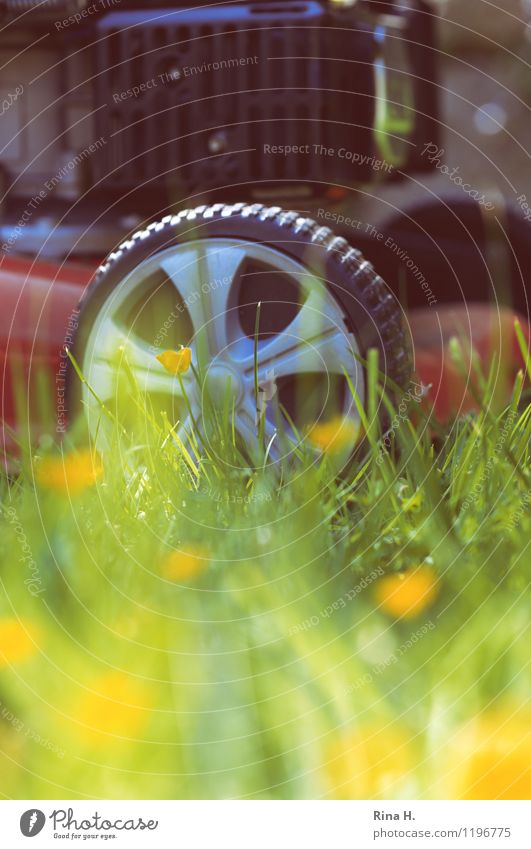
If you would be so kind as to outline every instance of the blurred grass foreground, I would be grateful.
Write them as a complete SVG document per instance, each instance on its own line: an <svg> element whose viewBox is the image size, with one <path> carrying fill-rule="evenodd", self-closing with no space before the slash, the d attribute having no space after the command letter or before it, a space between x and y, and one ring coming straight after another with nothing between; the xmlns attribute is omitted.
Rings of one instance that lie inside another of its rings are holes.
<svg viewBox="0 0 531 849"><path fill-rule="evenodd" d="M415 424L399 415L383 441L372 416L363 421L366 438L353 463L340 472L342 440L328 425L311 433L282 469L243 457L230 428L217 427L205 451L193 439L190 451L175 441L170 423L139 403L137 429L110 428L107 449L97 453L75 428L60 448L22 453L18 475L2 478L0 546L0 793L7 798L369 798L523 799L531 794L529 689L524 675L529 656L528 584L531 488L529 449L531 407L523 399L524 379L518 375L510 405L494 410L490 377L484 377L482 408L438 432L417 407Z"/></svg>

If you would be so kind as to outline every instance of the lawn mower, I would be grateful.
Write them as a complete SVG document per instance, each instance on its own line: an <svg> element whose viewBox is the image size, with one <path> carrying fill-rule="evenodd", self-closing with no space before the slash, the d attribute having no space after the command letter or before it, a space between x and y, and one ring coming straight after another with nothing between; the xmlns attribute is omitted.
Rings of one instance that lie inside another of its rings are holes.
<svg viewBox="0 0 531 849"><path fill-rule="evenodd" d="M316 423L359 422L359 403L366 404L365 362L370 349L378 350L378 366L391 393L407 386L412 370L411 345L402 309L393 293L358 248L351 222L359 187L431 168L421 148L439 138L433 9L421 0L295 0L216 3L158 2L155 7L141 0L4 0L1 45L4 61L4 140L0 158L4 191L0 239L4 263L20 252L60 260L107 258L83 292L72 322L63 323L75 306L73 297L53 321L60 364L69 353L68 370L58 366L62 422L84 409L93 435L100 430L102 403L118 414L118 390L124 376L147 398L155 416L167 415L181 438L192 426L201 430L206 399L226 411L243 443L254 441L259 420L272 457L279 456L275 439L282 430L296 440ZM190 367L178 374L162 365L164 352L191 351ZM119 411L126 423L129 401Z"/></svg>

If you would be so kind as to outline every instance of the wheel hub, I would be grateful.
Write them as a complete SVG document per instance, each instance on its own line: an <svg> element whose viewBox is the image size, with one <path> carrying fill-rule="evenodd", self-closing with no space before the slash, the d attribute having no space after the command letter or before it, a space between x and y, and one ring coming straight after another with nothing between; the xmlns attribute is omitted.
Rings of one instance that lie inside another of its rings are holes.
<svg viewBox="0 0 531 849"><path fill-rule="evenodd" d="M243 382L235 370L226 363L214 361L210 366L205 376L202 391L203 396L206 396L217 407L222 409L224 404L228 401L231 409L241 402L243 395Z"/></svg>

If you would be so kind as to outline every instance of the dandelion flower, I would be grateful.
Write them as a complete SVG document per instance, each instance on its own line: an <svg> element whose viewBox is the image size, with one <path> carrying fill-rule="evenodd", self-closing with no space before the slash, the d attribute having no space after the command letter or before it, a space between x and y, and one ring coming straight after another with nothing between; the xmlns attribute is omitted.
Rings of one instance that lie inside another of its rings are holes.
<svg viewBox="0 0 531 849"><path fill-rule="evenodd" d="M328 751L327 761L324 768L329 795L337 799L364 799L406 797L413 794L410 785L414 759L410 739L405 730L395 725L391 724L379 727L372 725L343 734Z"/></svg>
<svg viewBox="0 0 531 849"><path fill-rule="evenodd" d="M375 585L375 597L381 609L394 617L408 619L416 617L432 604L438 593L438 580L435 571L427 565L422 565L417 568L384 576Z"/></svg>
<svg viewBox="0 0 531 849"><path fill-rule="evenodd" d="M173 551L166 556L162 564L161 572L164 578L177 581L186 581L194 578L200 575L207 568L209 560L207 551L197 546L193 546Z"/></svg>
<svg viewBox="0 0 531 849"><path fill-rule="evenodd" d="M192 352L190 348L184 347L177 351L168 350L157 356L156 358L164 367L168 372L174 375L184 374L189 370L192 359Z"/></svg>
<svg viewBox="0 0 531 849"><path fill-rule="evenodd" d="M60 457L52 457L44 458L37 463L35 469L35 477L38 483L42 488L51 490L55 492L68 493L74 496L93 486L103 475L103 464L99 455L88 450L80 450Z"/></svg>
<svg viewBox="0 0 531 849"><path fill-rule="evenodd" d="M14 618L0 618L0 668L5 667L17 662L25 660L37 652L37 647L35 643L35 632L33 627L29 624Z"/></svg>
<svg viewBox="0 0 531 849"><path fill-rule="evenodd" d="M350 419L337 417L327 422L315 424L308 429L307 434L309 441L317 448L324 453L328 453L333 454L342 451L347 448L352 449L355 445L358 439L360 431L359 425Z"/></svg>
<svg viewBox="0 0 531 849"><path fill-rule="evenodd" d="M111 672L97 679L91 687L92 692L84 694L78 708L74 713L74 717L82 727L81 734L84 738L91 740L97 739L102 735L122 737L133 737L139 734L149 717L150 709L150 700L145 686L121 672Z"/></svg>

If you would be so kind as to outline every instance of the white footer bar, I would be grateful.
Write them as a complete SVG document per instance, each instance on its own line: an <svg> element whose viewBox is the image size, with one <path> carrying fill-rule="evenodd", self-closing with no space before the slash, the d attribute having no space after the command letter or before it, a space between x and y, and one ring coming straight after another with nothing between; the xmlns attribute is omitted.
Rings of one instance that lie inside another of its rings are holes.
<svg viewBox="0 0 531 849"><path fill-rule="evenodd" d="M191 849L287 849L294 846L303 849L358 849L391 847L413 849L501 847L508 849L527 849L531 848L530 805L525 802L462 802L440 801L406 802L216 801L4 801L0 803L1 847L41 847L71 845L166 847L173 846Z"/></svg>

